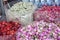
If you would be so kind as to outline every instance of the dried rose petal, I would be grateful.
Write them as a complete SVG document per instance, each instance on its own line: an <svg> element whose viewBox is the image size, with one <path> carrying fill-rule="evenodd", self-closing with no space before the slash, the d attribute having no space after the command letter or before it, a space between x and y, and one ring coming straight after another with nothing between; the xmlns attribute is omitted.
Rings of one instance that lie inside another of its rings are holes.
<svg viewBox="0 0 60 40"><path fill-rule="evenodd" d="M30 40L49 40L47 39L52 40L57 40L57 36L59 36L58 33L59 35L60 31L56 33L56 30L59 30L60 29L56 24L52 23L49 23L42 21L38 22L35 22L30 25L29 25L25 27L20 28L17 33L16 39L19 40L25 40L27 38L29 40L32 39ZM58 28L59 28L59 29L58 29ZM29 39L29 38L30 38L30 39Z"/></svg>
<svg viewBox="0 0 60 40"><path fill-rule="evenodd" d="M1 26L0 24L0 36L3 35L11 35L15 34L15 33L21 25L22 24L17 23L19 22L15 22L9 21L11 22L2 21L1 23L0 21Z"/></svg>
<svg viewBox="0 0 60 40"><path fill-rule="evenodd" d="M59 22L60 24L60 6L45 6L41 8L40 8L36 11L35 11L34 15L34 19L35 21L39 21L44 20L46 22L51 22L58 23Z"/></svg>

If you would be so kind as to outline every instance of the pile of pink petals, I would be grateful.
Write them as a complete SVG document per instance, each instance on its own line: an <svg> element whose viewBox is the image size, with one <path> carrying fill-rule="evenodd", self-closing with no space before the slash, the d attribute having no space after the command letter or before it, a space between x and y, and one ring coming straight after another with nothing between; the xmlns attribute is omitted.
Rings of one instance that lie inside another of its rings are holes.
<svg viewBox="0 0 60 40"><path fill-rule="evenodd" d="M53 23L49 23L42 21L38 21L40 22L33 22L32 24L25 27L23 27L19 28L19 29L16 35L17 35L16 38L18 40L60 40L60 27L57 25Z"/></svg>
<svg viewBox="0 0 60 40"><path fill-rule="evenodd" d="M41 8L37 8L39 9L35 11L34 14L34 20L37 21L44 20L46 22L51 22L56 23L60 23L60 6L44 6Z"/></svg>

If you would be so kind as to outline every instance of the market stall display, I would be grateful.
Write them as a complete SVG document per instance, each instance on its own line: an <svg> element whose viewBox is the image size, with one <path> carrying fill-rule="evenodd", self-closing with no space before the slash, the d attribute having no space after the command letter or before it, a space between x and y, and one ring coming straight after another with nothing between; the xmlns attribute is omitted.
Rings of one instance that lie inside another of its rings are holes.
<svg viewBox="0 0 60 40"><path fill-rule="evenodd" d="M16 36L17 34L16 39L19 40L60 40L60 29L57 25L53 23L49 23L42 21L38 22L33 22L32 24L25 27L19 28L19 31L18 29Z"/></svg>
<svg viewBox="0 0 60 40"><path fill-rule="evenodd" d="M26 25L32 22L33 20L33 15L32 17L34 10L35 12L36 6L29 2L21 2L14 4L9 10L8 8L8 12L6 14L8 22L9 21L13 20L14 21L18 21L25 25Z"/></svg>
<svg viewBox="0 0 60 40"><path fill-rule="evenodd" d="M16 0L15 2L15 0L5 5L2 4L2 0L0 1L2 5L1 4L2 12L2 16L0 18L0 40L60 40L60 5L59 7L60 4L58 0ZM4 20L7 19L6 21Z"/></svg>

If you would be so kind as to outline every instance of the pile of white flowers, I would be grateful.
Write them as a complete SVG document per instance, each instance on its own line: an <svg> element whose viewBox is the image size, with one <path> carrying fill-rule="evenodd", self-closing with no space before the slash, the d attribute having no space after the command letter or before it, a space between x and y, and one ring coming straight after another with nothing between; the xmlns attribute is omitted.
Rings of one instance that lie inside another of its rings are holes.
<svg viewBox="0 0 60 40"><path fill-rule="evenodd" d="M30 2L20 2L15 4L8 10L8 12L6 14L7 18L9 21L13 20L14 21L18 21L25 25L31 23L33 20L33 15L32 17L33 13L37 7Z"/></svg>

